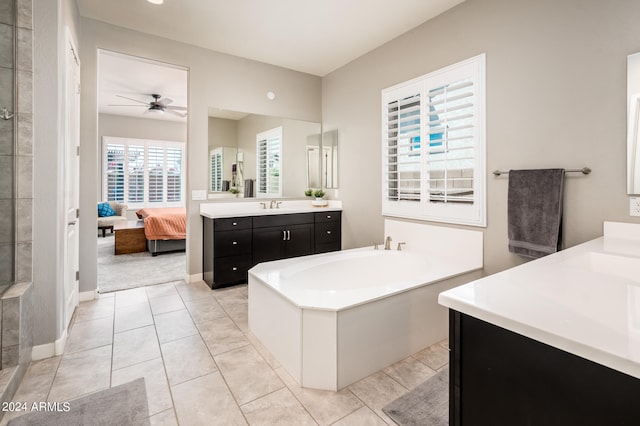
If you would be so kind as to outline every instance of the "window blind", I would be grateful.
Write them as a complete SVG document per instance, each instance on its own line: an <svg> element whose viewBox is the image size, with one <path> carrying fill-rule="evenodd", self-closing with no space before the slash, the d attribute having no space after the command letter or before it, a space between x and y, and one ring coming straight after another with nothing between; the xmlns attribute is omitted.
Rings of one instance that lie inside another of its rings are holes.
<svg viewBox="0 0 640 426"><path fill-rule="evenodd" d="M107 143L106 146L106 162L105 179L106 201L113 201L124 202L125 196L124 186L125 177L124 173L125 163L125 146L122 144Z"/></svg>
<svg viewBox="0 0 640 426"><path fill-rule="evenodd" d="M219 149L210 152L210 192L218 192L222 191L222 179L223 175L222 154Z"/></svg>
<svg viewBox="0 0 640 426"><path fill-rule="evenodd" d="M130 207L139 208L149 204L156 206L184 206L184 172L182 166L182 160L184 156L184 143L176 142L110 137L104 136L103 141L103 199L110 201L117 201L127 203Z"/></svg>
<svg viewBox="0 0 640 426"><path fill-rule="evenodd" d="M404 200L415 201L421 201L421 168L420 149L421 115L420 93L392 101L387 104L387 177L388 199L396 201Z"/></svg>
<svg viewBox="0 0 640 426"><path fill-rule="evenodd" d="M165 169L164 160L164 151L161 147L148 147L148 174L149 196L148 201L151 203L160 203L164 201L164 173Z"/></svg>
<svg viewBox="0 0 640 426"><path fill-rule="evenodd" d="M485 59L484 54L383 90L382 94L383 214L393 216L485 226L485 182L484 79Z"/></svg>
<svg viewBox="0 0 640 426"><path fill-rule="evenodd" d="M282 192L281 169L282 126L268 131L260 133L256 135L257 173L257 194L267 196L280 196Z"/></svg>

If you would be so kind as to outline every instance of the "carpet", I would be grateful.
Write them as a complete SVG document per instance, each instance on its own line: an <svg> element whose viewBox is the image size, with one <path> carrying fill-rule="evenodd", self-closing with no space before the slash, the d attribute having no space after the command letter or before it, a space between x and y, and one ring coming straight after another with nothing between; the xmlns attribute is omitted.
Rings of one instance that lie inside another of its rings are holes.
<svg viewBox="0 0 640 426"><path fill-rule="evenodd" d="M435 375L406 394L392 402L383 408L383 412L393 419L397 424L403 426L407 425L424 426L446 426L449 422L449 368L447 367L440 371Z"/></svg>
<svg viewBox="0 0 640 426"><path fill-rule="evenodd" d="M97 426L118 425L134 425L141 426L150 424L148 416L148 405L144 377L125 384L91 394L68 402L48 403L48 409L41 407L42 411L33 411L8 421L8 426L80 426L93 425Z"/></svg>
<svg viewBox="0 0 640 426"><path fill-rule="evenodd" d="M154 257L148 252L114 255L114 237L109 235L104 238L98 237L98 256L97 260L98 284L99 293L104 293L176 281L183 280L186 273L186 256L185 252L164 253Z"/></svg>

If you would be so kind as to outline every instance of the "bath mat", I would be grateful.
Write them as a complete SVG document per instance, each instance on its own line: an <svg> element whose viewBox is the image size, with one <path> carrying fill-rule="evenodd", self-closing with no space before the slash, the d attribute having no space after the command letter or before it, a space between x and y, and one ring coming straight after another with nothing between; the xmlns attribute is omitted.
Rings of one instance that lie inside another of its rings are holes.
<svg viewBox="0 0 640 426"><path fill-rule="evenodd" d="M117 425L134 425L139 426L150 425L149 419L147 398L144 377L130 382L85 396L68 402L68 406L59 402L56 411L54 403L50 403L49 410L33 411L8 421L8 426L67 426L94 425L98 426ZM68 407L67 412L64 407Z"/></svg>
<svg viewBox="0 0 640 426"><path fill-rule="evenodd" d="M449 368L447 367L440 371L435 375L406 394L392 402L383 408L383 412L395 421L398 425L405 426L413 425L418 426L446 426L449 422Z"/></svg>

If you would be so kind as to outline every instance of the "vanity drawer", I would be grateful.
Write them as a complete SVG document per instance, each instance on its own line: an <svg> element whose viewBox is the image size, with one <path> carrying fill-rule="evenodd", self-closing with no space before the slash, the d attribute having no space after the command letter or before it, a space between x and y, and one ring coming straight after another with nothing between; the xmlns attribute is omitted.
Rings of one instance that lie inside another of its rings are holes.
<svg viewBox="0 0 640 426"><path fill-rule="evenodd" d="M229 231L218 231L214 233L214 255L216 258L241 254L250 254L252 249L252 229L241 229Z"/></svg>
<svg viewBox="0 0 640 426"><path fill-rule="evenodd" d="M335 222L339 222L341 218L341 212L339 211L328 211L324 212L318 212L314 213L314 217L315 223Z"/></svg>
<svg viewBox="0 0 640 426"><path fill-rule="evenodd" d="M218 288L227 285L241 283L247 281L248 271L252 266L252 258L250 254L225 257L214 260L214 288Z"/></svg>
<svg viewBox="0 0 640 426"><path fill-rule="evenodd" d="M214 220L214 232L231 230L238 229L252 229L252 217L238 217L236 218L220 218Z"/></svg>
<svg viewBox="0 0 640 426"><path fill-rule="evenodd" d="M316 223L315 228L315 240L316 244L332 243L341 240L341 226L340 222L326 222L324 223Z"/></svg>
<svg viewBox="0 0 640 426"><path fill-rule="evenodd" d="M253 218L253 227L258 228L278 226L288 226L300 224L313 224L314 220L313 213L296 213L294 214L278 214L262 216L257 216Z"/></svg>

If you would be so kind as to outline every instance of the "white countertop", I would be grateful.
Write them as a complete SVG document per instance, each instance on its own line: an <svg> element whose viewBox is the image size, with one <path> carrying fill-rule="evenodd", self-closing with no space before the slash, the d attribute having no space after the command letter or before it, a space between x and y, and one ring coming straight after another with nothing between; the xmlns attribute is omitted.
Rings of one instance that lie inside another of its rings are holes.
<svg viewBox="0 0 640 426"><path fill-rule="evenodd" d="M342 202L338 200L328 200L328 205L323 207L313 206L311 200L275 200L281 202L278 208L269 208L271 199L255 199L258 201L242 202L224 202L204 203L200 204L200 215L211 219L235 217L272 215L330 211L342 210ZM262 208L261 203L266 203L266 208Z"/></svg>
<svg viewBox="0 0 640 426"><path fill-rule="evenodd" d="M605 222L605 236L446 291L439 295L439 303L447 307L636 377L640 379L640 225Z"/></svg>

